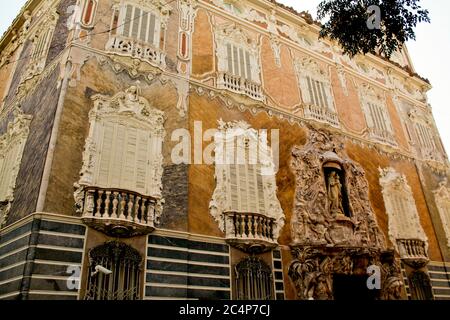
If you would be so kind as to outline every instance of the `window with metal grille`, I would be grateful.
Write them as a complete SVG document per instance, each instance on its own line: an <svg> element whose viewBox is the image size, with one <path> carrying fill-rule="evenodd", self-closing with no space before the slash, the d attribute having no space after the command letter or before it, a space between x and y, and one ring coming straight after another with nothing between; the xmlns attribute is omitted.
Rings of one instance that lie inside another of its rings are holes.
<svg viewBox="0 0 450 320"><path fill-rule="evenodd" d="M434 298L431 283L429 276L425 272L417 271L413 273L408 277L411 291L411 296L412 300L434 300Z"/></svg>
<svg viewBox="0 0 450 320"><path fill-rule="evenodd" d="M235 296L237 300L269 300L274 299L274 285L272 271L270 267L265 262L258 258L254 257L249 257L239 262L235 267Z"/></svg>
<svg viewBox="0 0 450 320"><path fill-rule="evenodd" d="M86 300L137 300L140 298L141 276L141 268L142 258L138 251L122 242L112 241L100 246L93 248L89 253L90 264L88 273L87 291L85 297ZM112 272L109 274L99 271L99 266Z"/></svg>

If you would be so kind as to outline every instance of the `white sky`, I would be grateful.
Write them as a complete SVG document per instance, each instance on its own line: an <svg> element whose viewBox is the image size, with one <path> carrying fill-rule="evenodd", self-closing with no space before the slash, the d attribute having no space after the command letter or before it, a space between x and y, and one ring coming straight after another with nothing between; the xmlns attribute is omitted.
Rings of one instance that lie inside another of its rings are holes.
<svg viewBox="0 0 450 320"><path fill-rule="evenodd" d="M431 81L433 88L428 94L430 103L433 109L433 113L444 144L448 152L450 152L450 108L446 99L447 92L450 88L450 60L448 56L450 53L450 1L446 0L421 0L422 6L430 11L431 24L421 24L417 27L416 32L417 39L408 43L408 49L417 73ZM25 3L27 0L10 0L6 1L2 1L0 17L0 34L6 31L12 21ZM317 5L321 0L278 0L279 2L293 7L299 11L308 10L315 17Z"/></svg>

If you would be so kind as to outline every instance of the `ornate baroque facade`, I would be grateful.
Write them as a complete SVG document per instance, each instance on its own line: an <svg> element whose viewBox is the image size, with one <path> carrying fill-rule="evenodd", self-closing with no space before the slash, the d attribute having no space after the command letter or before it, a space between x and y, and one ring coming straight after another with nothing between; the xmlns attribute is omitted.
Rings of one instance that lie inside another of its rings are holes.
<svg viewBox="0 0 450 320"><path fill-rule="evenodd" d="M318 38L320 26L307 15L268 0L103 0L29 0L0 42L0 299L144 299L179 298L210 299L383 299L450 299L450 167L426 97L431 84L416 74L406 48L389 59L373 55L348 58L334 42Z"/></svg>

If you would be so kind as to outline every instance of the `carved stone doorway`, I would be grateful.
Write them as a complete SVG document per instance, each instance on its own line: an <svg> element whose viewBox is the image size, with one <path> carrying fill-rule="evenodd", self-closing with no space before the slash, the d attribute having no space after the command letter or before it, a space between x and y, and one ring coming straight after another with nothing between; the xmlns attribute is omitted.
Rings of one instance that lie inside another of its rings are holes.
<svg viewBox="0 0 450 320"><path fill-rule="evenodd" d="M400 268L393 250L387 247L384 235L379 228L369 198L369 186L364 169L347 155L344 149L344 145L340 138L326 131L310 128L309 140L305 146L295 146L292 151L291 169L296 179L296 188L291 225L291 251L293 259L289 269L289 275L295 287L298 298L302 300L328 300L337 299L352 300L364 298L368 300L375 299L392 300L401 299L404 294ZM368 271L376 268L382 292L369 292L366 283Z"/></svg>
<svg viewBox="0 0 450 320"><path fill-rule="evenodd" d="M367 285L367 281L368 277L363 275L339 275L337 274L333 276L333 294L334 300L341 301L371 301L379 299L380 294L380 290L372 290L368 289Z"/></svg>

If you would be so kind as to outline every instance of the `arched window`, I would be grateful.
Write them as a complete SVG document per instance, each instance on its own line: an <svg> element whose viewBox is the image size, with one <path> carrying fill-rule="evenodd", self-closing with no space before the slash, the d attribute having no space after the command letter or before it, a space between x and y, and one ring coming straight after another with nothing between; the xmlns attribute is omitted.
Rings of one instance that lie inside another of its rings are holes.
<svg viewBox="0 0 450 320"><path fill-rule="evenodd" d="M85 298L87 300L138 300L140 295L140 288L141 266L142 258L138 251L131 247L121 242L113 241L94 248L89 253L90 264L89 271L87 292ZM111 271L110 275L101 269Z"/></svg>
<svg viewBox="0 0 450 320"><path fill-rule="evenodd" d="M430 279L426 273L418 271L411 274L408 278L411 290L411 295L413 300L434 300Z"/></svg>
<svg viewBox="0 0 450 320"><path fill-rule="evenodd" d="M262 260L255 257L248 257L235 266L235 274L236 278L235 283L235 289L236 299L241 300L269 300L274 299L273 277L271 268L264 262Z"/></svg>

